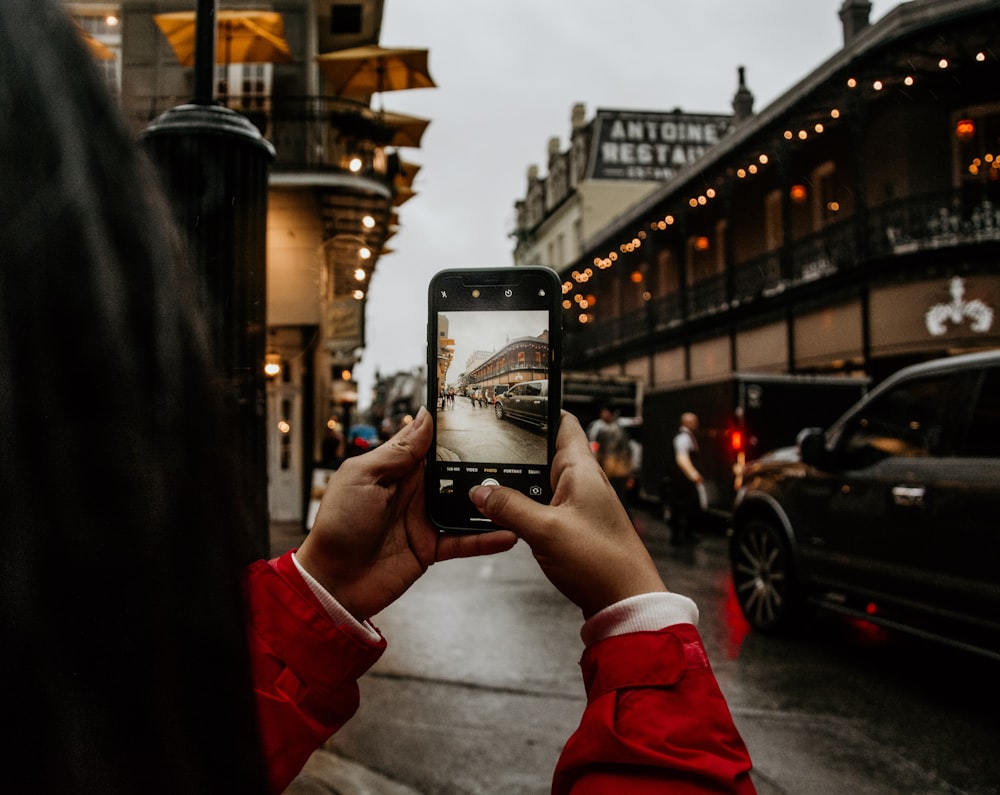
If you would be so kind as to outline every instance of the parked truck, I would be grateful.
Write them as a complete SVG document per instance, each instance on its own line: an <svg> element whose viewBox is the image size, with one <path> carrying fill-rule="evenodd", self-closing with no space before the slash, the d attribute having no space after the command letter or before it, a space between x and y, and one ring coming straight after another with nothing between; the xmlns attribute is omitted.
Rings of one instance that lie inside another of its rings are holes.
<svg viewBox="0 0 1000 795"><path fill-rule="evenodd" d="M642 453L642 437L643 381L636 376L602 374L579 371L563 372L562 385L562 407L576 416L585 430L599 417L601 408L610 407L617 413L619 424L624 428L629 439L632 471L626 482L626 499L633 504L639 502L638 475L641 469Z"/></svg>
<svg viewBox="0 0 1000 795"><path fill-rule="evenodd" d="M699 417L698 444L698 467L705 479L708 512L715 520L728 521L744 464L767 452L795 445L797 434L805 427L828 426L867 392L871 380L865 377L778 375L737 373L715 381L646 391L643 401L642 467L639 480L639 494L643 500L660 505L668 515L666 497L671 473L672 441L678 429L680 414L692 411Z"/></svg>

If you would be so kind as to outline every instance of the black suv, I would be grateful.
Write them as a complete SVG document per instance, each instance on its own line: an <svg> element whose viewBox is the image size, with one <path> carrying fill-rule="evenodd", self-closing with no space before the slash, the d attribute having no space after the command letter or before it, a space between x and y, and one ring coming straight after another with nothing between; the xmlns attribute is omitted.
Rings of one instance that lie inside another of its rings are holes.
<svg viewBox="0 0 1000 795"><path fill-rule="evenodd" d="M813 604L981 652L1000 660L1000 351L951 357L906 368L888 378L824 432L809 428L799 435L798 451L778 451L749 465L736 500L730 536L730 554L736 594L746 619L756 628L766 631L788 630L802 621Z"/></svg>

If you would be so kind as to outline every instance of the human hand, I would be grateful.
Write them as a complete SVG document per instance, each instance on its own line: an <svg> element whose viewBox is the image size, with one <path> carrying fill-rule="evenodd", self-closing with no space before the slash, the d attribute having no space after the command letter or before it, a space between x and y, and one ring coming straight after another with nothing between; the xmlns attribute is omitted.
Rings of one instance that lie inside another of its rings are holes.
<svg viewBox="0 0 1000 795"><path fill-rule="evenodd" d="M651 592L663 592L667 589L620 501L589 448L588 440L575 417L563 410L552 471L554 494L550 506L543 505L510 488L495 486L475 486L470 493L473 502L484 516L513 531L527 542L546 576L568 598L580 607L586 618L623 598Z"/></svg>
<svg viewBox="0 0 1000 795"><path fill-rule="evenodd" d="M296 554L298 562L354 617L365 621L396 600L435 562L455 558L496 553L510 549L518 540L512 532L500 531L470 535L444 535L428 521L424 496L424 460L432 440L432 417L422 406L413 421L380 447L345 461L328 483L312 528Z"/></svg>

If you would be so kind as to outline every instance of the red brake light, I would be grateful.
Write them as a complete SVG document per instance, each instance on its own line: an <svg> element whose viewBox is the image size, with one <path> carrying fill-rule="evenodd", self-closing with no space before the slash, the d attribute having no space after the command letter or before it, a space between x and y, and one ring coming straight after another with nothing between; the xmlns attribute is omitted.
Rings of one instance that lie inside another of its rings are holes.
<svg viewBox="0 0 1000 795"><path fill-rule="evenodd" d="M732 450L739 453L743 448L743 435L741 431L737 430L732 430L730 441Z"/></svg>

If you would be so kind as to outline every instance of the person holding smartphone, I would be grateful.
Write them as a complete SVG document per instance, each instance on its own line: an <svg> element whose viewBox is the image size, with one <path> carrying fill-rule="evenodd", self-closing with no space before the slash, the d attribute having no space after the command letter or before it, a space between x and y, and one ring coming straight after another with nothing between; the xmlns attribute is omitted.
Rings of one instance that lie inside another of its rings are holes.
<svg viewBox="0 0 1000 795"><path fill-rule="evenodd" d="M420 486L420 462L432 440L431 415L422 408L413 423L382 447L348 462L332 477L313 529L299 550L265 566L292 581L297 570L324 604L332 620L359 644L352 650L337 646L302 649L302 637L283 637L278 644L293 644L295 657L307 654L311 667L330 680L323 692L355 693L354 679L375 660L385 643L366 620L400 596L437 558L502 551L519 538L527 542L545 575L563 594L582 609L585 650L581 664L589 701L578 729L566 744L554 774L553 793L659 792L738 793L753 793L750 758L713 674L696 628L697 608L689 598L669 592L622 505L603 475L577 418L563 411L552 468L554 495L549 505L541 504L514 488L478 484L469 493L474 505L504 531L443 535L427 522ZM302 744L302 760L346 719L346 713L327 725L320 724L313 743ZM264 720L265 732L285 731L300 718L292 713ZM369 520L358 523L359 505L370 505Z"/></svg>

